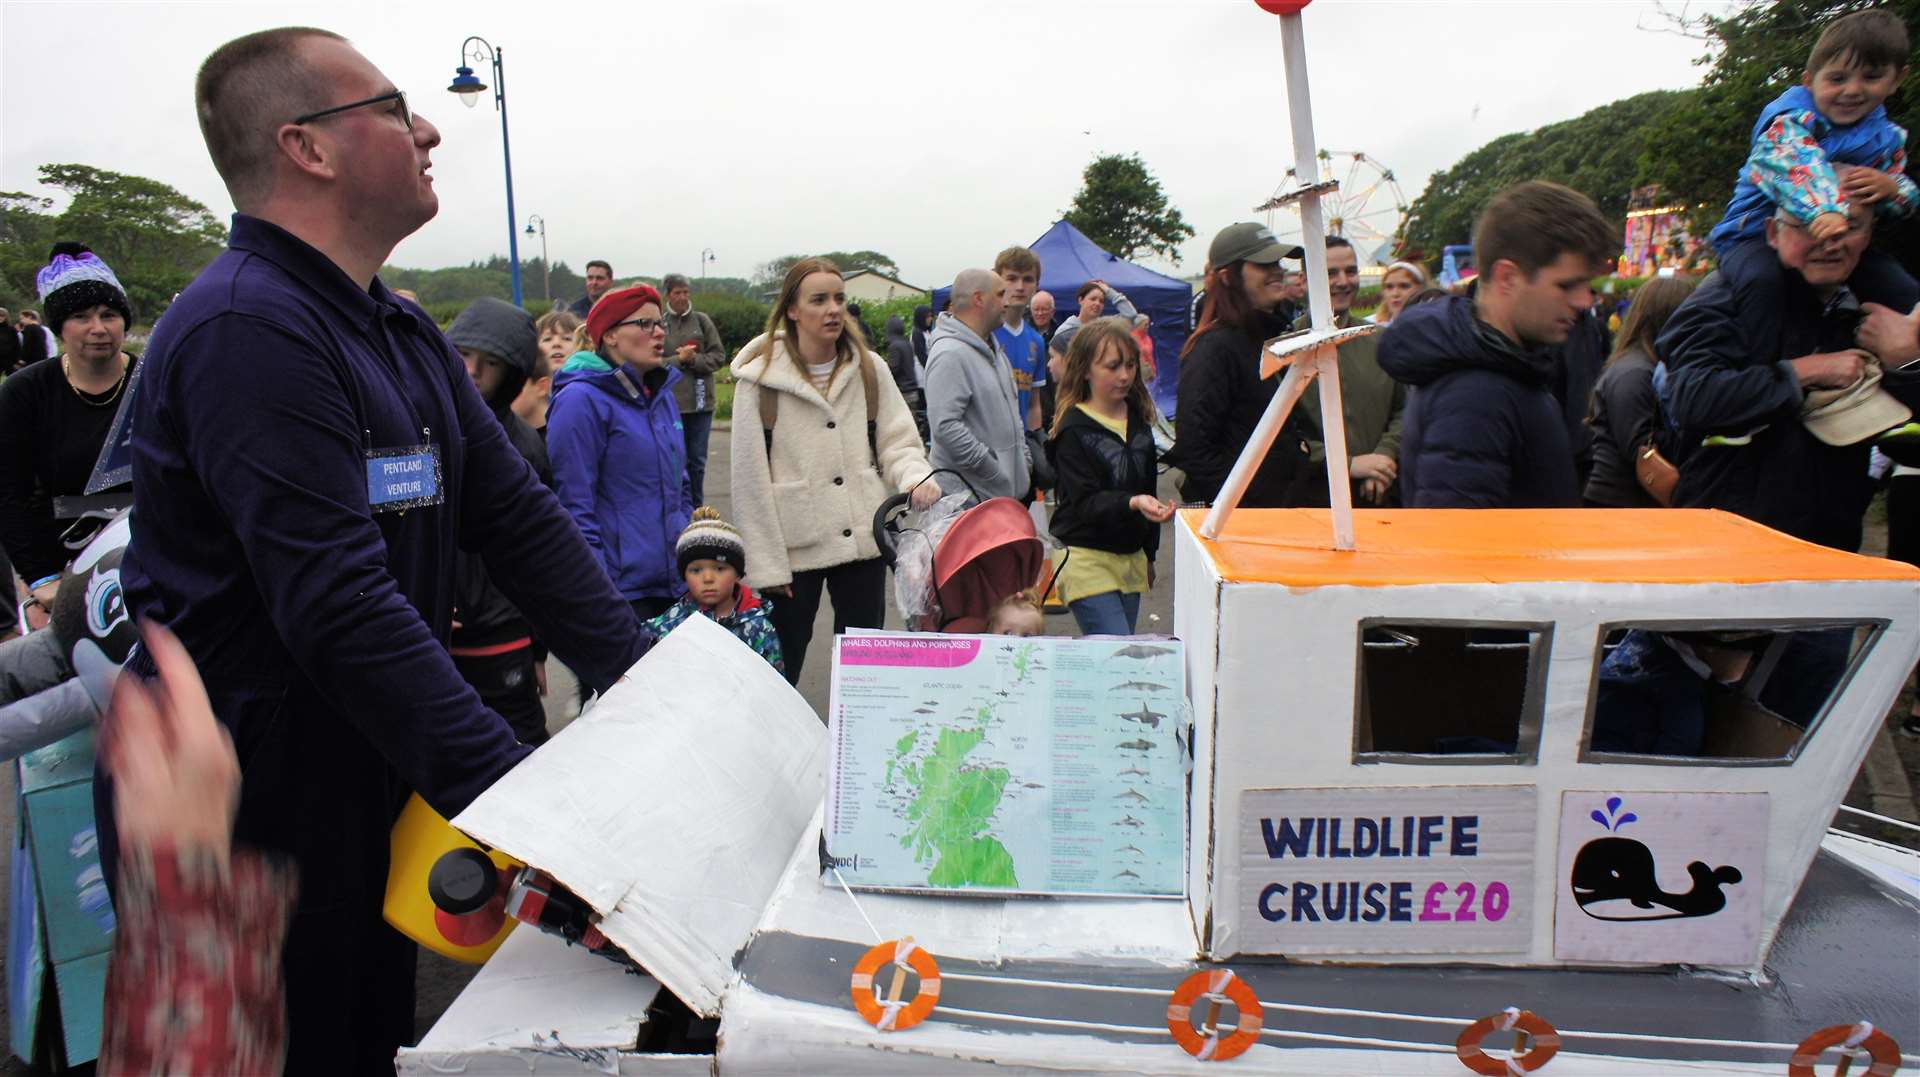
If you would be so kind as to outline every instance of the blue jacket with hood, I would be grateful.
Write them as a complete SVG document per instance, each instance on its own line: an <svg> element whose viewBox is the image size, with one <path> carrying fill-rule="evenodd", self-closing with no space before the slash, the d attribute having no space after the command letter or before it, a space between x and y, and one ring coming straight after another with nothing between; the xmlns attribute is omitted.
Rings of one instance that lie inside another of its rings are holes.
<svg viewBox="0 0 1920 1077"><path fill-rule="evenodd" d="M691 515L682 420L671 386L681 377L679 370L665 366L638 377L626 368L616 368L594 352L576 352L557 375L549 417L548 442L560 499L620 593L628 599L675 597L685 589L676 564L675 544Z"/></svg>
<svg viewBox="0 0 1920 1077"><path fill-rule="evenodd" d="M1403 421L1399 479L1405 504L1411 507L1492 508L1576 507L1579 503L1572 452L1560 408L1550 390L1554 363L1552 350L1525 351L1498 330L1477 319L1471 298L1455 297L1404 310L1381 336L1377 362L1392 378L1412 386Z"/></svg>
<svg viewBox="0 0 1920 1077"><path fill-rule="evenodd" d="M1833 164L1880 168L1883 162L1896 158L1906 143L1906 132L1890 121L1884 105L1850 125L1834 125L1819 111L1811 91L1804 85L1794 85L1764 108L1752 128L1750 143L1757 155L1764 131L1782 114L1811 112L1814 117L1811 133L1818 141L1821 156L1825 159L1826 181L1837 185ZM1741 241L1764 238L1766 220L1775 210L1775 202L1753 179L1752 157L1741 166L1735 189L1720 223L1711 230L1708 241L1716 252L1722 254Z"/></svg>

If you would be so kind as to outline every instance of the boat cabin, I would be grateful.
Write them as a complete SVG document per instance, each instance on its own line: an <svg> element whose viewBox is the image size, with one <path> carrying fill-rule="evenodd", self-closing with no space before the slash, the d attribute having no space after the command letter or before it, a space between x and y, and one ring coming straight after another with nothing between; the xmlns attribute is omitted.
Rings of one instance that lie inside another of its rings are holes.
<svg viewBox="0 0 1920 1077"><path fill-rule="evenodd" d="M1310 961L1386 963L1459 962L1527 967L1692 965L1756 972L1878 727L1919 654L1920 572L1901 564L1809 545L1724 512L1385 511L1355 514L1356 551L1329 550L1325 510L1241 510L1218 542L1200 536L1201 512L1184 512L1177 526L1175 632L1185 643L1195 724L1188 897L1200 953L1211 960L1269 954Z"/></svg>

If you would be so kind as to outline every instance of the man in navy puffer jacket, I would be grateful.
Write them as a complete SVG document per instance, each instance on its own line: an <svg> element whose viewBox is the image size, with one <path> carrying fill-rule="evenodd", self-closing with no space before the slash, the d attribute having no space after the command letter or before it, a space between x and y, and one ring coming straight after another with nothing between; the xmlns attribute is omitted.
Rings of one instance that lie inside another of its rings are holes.
<svg viewBox="0 0 1920 1077"><path fill-rule="evenodd" d="M1496 508L1575 507L1579 494L1567 431L1551 389L1554 373L1551 346L1563 341L1592 300L1589 282L1617 241L1590 199L1564 186L1537 181L1519 184L1492 200L1475 230L1475 257L1483 272L1474 295L1424 304L1402 312L1382 336L1377 362L1390 376L1413 387L1406 407L1400 461L1401 494L1409 507Z"/></svg>

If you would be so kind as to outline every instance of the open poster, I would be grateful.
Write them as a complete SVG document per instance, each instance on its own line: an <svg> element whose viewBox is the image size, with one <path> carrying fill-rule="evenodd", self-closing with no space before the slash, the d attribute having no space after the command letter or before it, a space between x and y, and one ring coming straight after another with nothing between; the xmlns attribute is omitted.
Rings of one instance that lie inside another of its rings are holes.
<svg viewBox="0 0 1920 1077"><path fill-rule="evenodd" d="M896 634L865 634L837 639L830 713L830 782L825 841L829 858L850 886L935 892L1181 896L1185 818L1183 655L1178 641Z"/></svg>

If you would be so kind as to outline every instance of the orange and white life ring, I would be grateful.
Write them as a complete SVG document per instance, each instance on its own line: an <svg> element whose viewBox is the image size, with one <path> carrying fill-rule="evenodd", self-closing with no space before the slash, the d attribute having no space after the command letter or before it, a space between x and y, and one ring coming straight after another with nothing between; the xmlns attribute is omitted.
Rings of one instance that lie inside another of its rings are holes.
<svg viewBox="0 0 1920 1077"><path fill-rule="evenodd" d="M1874 1027L1870 1022L1862 1021L1852 1025L1841 1024L1820 1029L1801 1042L1790 1059L1789 1070L1790 1077L1816 1077L1815 1065L1821 1054L1829 1048L1838 1047L1848 1051L1865 1049L1873 1060L1864 1074L1868 1077L1888 1077L1898 1069L1902 1058L1898 1045L1890 1036Z"/></svg>
<svg viewBox="0 0 1920 1077"><path fill-rule="evenodd" d="M1467 1068L1486 1077L1517 1077L1540 1069L1556 1054L1560 1046L1560 1036L1551 1024L1531 1012L1509 1007L1501 1013L1482 1018L1468 1027L1456 1041L1457 1055ZM1482 1049L1481 1042L1493 1032L1524 1032L1532 1037L1533 1044L1525 1053L1502 1060L1493 1058Z"/></svg>
<svg viewBox="0 0 1920 1077"><path fill-rule="evenodd" d="M1183 981L1172 994L1168 1007L1168 1027L1174 1038L1187 1053L1203 1061L1223 1061L1240 1055L1257 1041L1263 1025L1263 1010L1258 998L1248 985L1228 970L1198 971ZM1224 1038L1220 1037L1217 1022L1220 1007L1229 1000L1235 1005L1239 1014L1236 1030ZM1208 1004L1207 1026L1211 1031L1203 1036L1193 1024L1192 1013L1194 1004L1203 1000Z"/></svg>
<svg viewBox="0 0 1920 1077"><path fill-rule="evenodd" d="M851 993L855 1007L864 1019L881 1031L901 1031L917 1025L929 1015L937 1003L941 990L940 970L933 956L919 947L909 937L898 941L881 943L868 950L855 965L851 980ZM893 965L896 972L883 1000L874 988L874 977L884 966ZM921 977L918 991L912 1000L901 999L907 967Z"/></svg>

